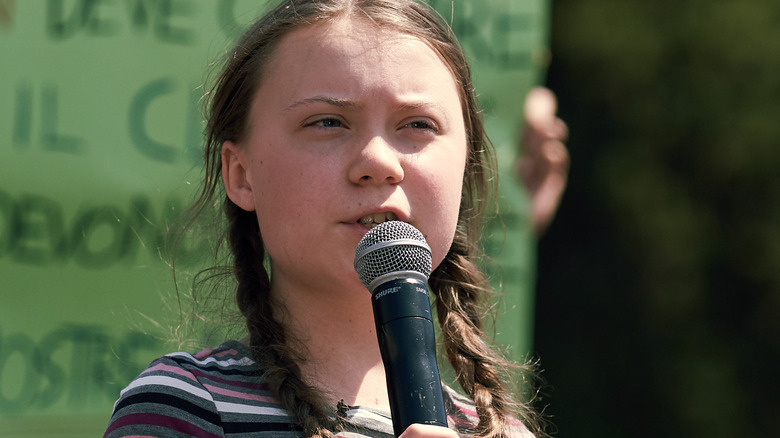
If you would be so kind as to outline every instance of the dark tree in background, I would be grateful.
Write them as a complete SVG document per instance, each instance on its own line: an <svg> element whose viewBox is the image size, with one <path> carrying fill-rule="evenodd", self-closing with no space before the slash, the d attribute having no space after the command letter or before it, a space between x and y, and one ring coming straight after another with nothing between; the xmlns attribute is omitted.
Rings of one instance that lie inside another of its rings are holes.
<svg viewBox="0 0 780 438"><path fill-rule="evenodd" d="M549 386L545 402L561 437L737 437L780 436L780 79L780 4L777 0L643 1L609 0L553 0L553 59L547 84L559 95L561 116L570 126L571 179L557 218L540 242L536 346Z"/></svg>

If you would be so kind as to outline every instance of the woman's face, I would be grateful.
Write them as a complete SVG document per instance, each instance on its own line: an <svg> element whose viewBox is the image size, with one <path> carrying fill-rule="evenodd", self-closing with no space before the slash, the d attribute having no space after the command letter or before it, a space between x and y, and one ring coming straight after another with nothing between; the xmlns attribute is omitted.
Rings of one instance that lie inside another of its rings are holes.
<svg viewBox="0 0 780 438"><path fill-rule="evenodd" d="M227 141L223 146L223 173L229 198L243 209L256 211L263 240L271 257L273 282L319 290L334 285L362 288L353 267L354 250L370 224L390 219L402 220L420 228L432 249L434 267L440 263L451 245L457 223L467 151L467 139L457 85L448 68L431 48L417 38L351 20L343 20L333 23L312 25L295 31L283 38L262 71L262 82L252 102L247 135L238 145Z"/></svg>

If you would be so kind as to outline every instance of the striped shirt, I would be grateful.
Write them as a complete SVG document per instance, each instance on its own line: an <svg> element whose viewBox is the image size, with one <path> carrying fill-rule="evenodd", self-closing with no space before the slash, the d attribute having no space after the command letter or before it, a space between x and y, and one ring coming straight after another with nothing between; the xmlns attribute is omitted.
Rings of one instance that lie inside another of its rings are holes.
<svg viewBox="0 0 780 438"><path fill-rule="evenodd" d="M302 430L271 393L269 387L261 378L262 373L246 346L236 341L228 341L217 348L205 350L193 355L181 352L169 354L155 361L121 392L104 438L185 437L211 438L218 437L242 438L279 437L303 437ZM393 437L392 422L389 413L357 406L340 409L346 424L345 431L338 433L339 437ZM477 416L472 402L445 386L444 397L450 427L464 434L476 424ZM534 437L520 422L513 422L513 437Z"/></svg>

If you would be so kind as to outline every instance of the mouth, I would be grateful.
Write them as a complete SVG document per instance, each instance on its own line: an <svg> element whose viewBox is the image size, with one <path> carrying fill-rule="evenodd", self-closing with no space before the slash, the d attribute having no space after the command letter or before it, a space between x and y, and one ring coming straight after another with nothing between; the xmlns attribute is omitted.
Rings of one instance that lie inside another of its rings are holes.
<svg viewBox="0 0 780 438"><path fill-rule="evenodd" d="M385 212L383 213L375 213L364 216L358 220L360 224L370 229L374 227L379 224L389 221L397 220L398 219L396 214L392 212Z"/></svg>

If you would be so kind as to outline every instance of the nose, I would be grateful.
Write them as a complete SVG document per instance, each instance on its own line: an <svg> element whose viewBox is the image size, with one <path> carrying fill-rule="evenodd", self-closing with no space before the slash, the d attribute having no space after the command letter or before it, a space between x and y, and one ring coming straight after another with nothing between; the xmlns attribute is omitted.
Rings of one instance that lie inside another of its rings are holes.
<svg viewBox="0 0 780 438"><path fill-rule="evenodd" d="M360 146L356 156L352 162L349 169L349 178L352 183L363 185L380 184L396 184L402 181L404 177L404 170L401 162L401 158L400 154L387 140L380 136L375 136Z"/></svg>

